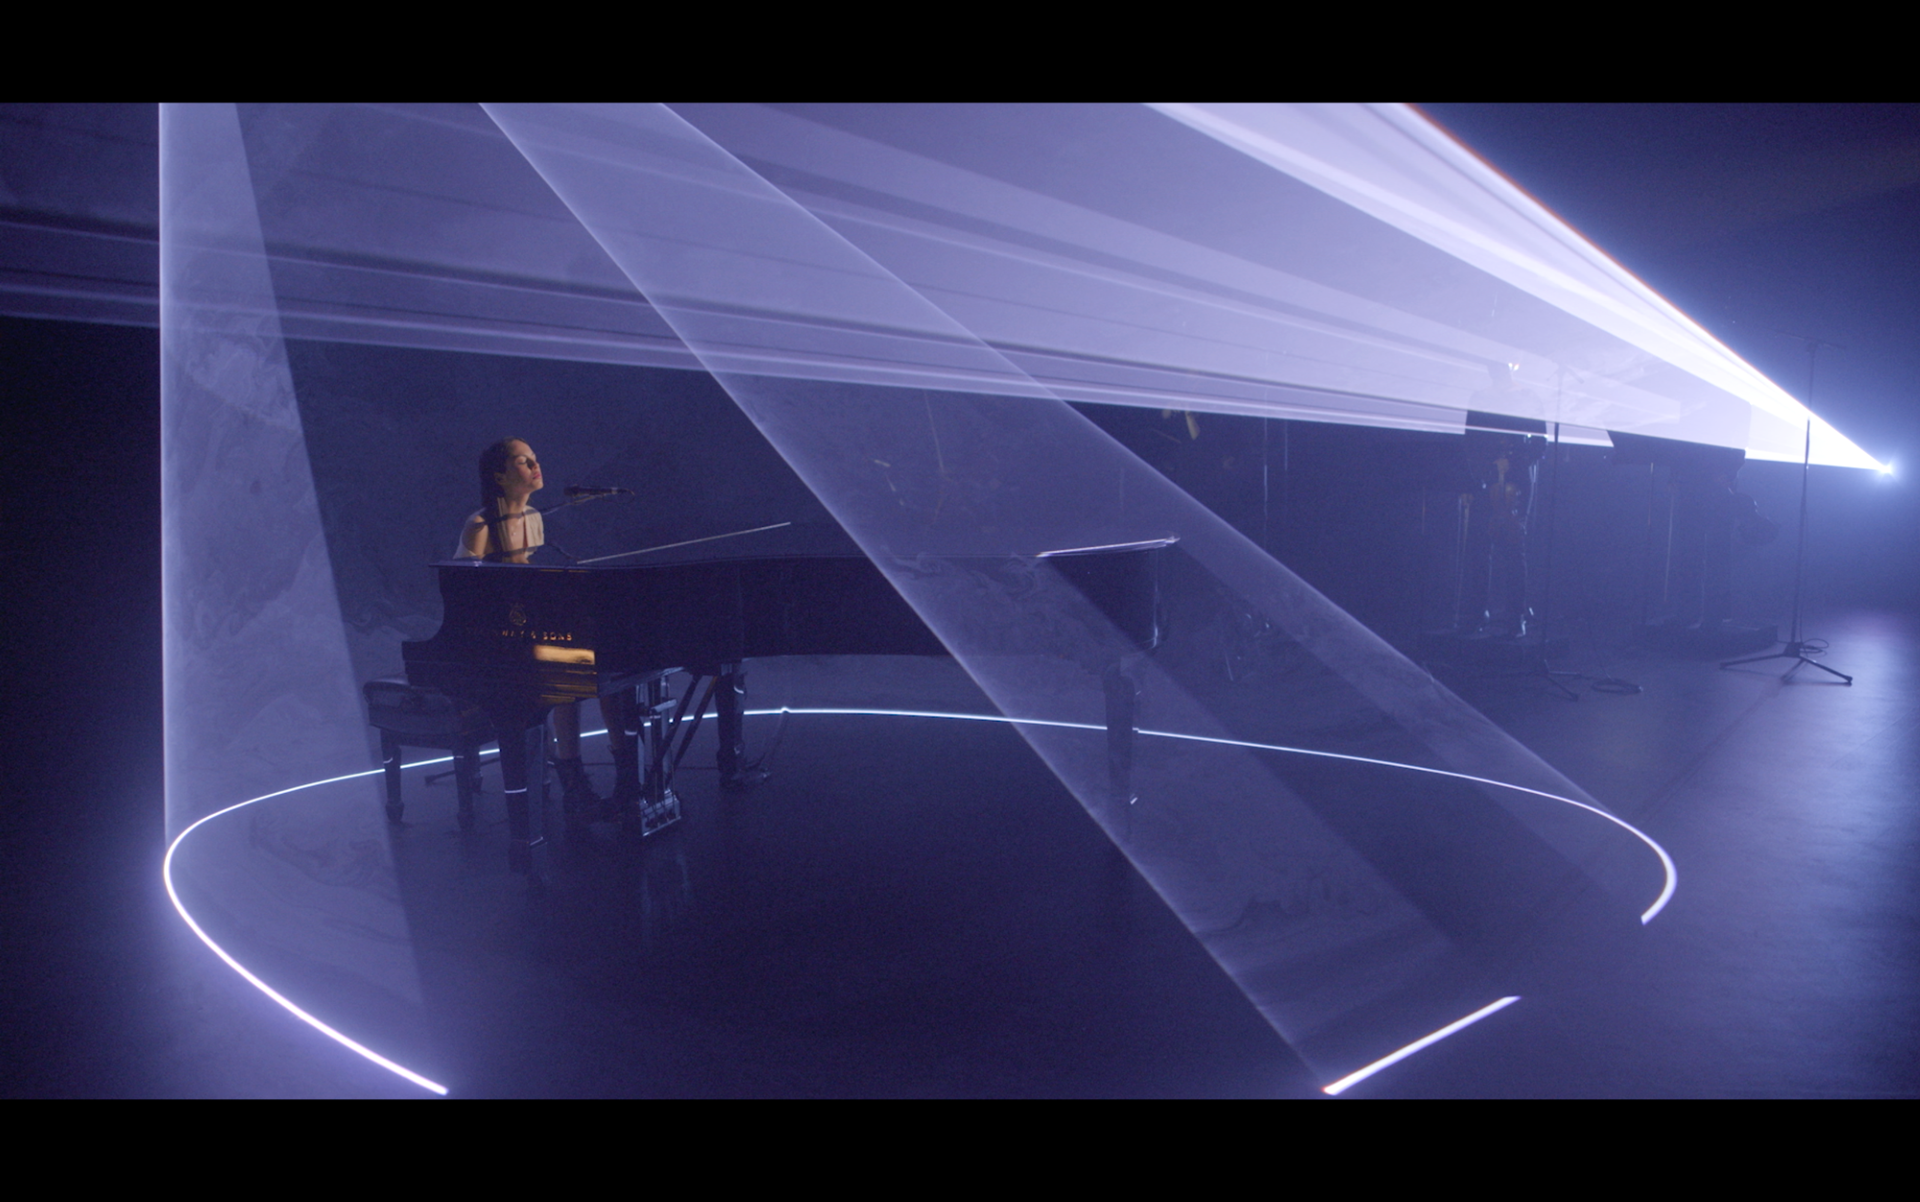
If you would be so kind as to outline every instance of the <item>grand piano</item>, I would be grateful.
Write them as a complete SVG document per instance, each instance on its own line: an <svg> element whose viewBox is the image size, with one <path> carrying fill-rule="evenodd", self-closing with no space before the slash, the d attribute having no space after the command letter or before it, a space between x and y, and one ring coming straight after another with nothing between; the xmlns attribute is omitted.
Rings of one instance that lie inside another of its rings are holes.
<svg viewBox="0 0 1920 1202"><path fill-rule="evenodd" d="M442 626L433 638L402 645L408 681L476 705L487 714L498 737L513 870L544 880L544 719L553 705L599 697L610 717L638 737L613 732L617 818L644 836L665 829L681 816L672 774L710 705L718 725L718 766L724 788L752 782L743 742L744 660L787 655L944 655L948 652L870 559L845 553L690 558L639 565L553 566L461 560L435 564L444 606ZM946 562L959 571L1044 573L1070 586L1118 631L1125 646L1090 668L1103 676L1111 785L1123 800L1129 790L1135 686L1125 670L1127 656L1148 652L1160 642L1160 560L1169 538L1101 547ZM669 678L683 671L692 677L677 700L670 696ZM1008 631L1006 651L1020 651L1021 632Z"/></svg>

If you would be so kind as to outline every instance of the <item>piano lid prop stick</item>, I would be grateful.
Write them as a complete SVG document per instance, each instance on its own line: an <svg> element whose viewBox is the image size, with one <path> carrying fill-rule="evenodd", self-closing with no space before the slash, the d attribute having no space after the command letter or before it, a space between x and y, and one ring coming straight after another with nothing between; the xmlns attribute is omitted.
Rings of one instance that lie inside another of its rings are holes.
<svg viewBox="0 0 1920 1202"><path fill-rule="evenodd" d="M780 528L791 525L791 520L770 525L662 545L631 551L577 561L581 565L596 563L707 542Z"/></svg>

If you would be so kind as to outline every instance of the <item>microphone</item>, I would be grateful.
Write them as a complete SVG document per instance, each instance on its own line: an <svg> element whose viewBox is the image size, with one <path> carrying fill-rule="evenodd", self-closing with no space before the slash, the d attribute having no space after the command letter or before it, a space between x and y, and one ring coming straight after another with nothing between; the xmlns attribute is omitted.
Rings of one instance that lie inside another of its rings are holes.
<svg viewBox="0 0 1920 1202"><path fill-rule="evenodd" d="M570 498L583 497L599 497L617 495L633 495L633 489L620 487L586 486L568 486L563 491L565 496Z"/></svg>

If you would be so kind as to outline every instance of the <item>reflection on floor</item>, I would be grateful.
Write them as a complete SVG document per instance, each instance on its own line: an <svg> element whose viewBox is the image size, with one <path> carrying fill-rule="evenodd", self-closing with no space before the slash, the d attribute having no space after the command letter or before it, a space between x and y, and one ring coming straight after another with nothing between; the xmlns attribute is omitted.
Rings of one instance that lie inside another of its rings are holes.
<svg viewBox="0 0 1920 1202"><path fill-rule="evenodd" d="M410 774L408 822L393 847L424 993L425 1039L414 1064L466 1096L1310 1096L1318 1086L1007 726L929 720L808 717L789 724L767 783L747 795L718 795L711 771L684 776L688 817L681 829L632 846L607 827L561 845L553 892L534 901L506 870L497 775L490 770L477 831L457 830L451 781L428 788ZM1920 1093L1920 819L1920 623L1868 615L1819 624L1852 688L1806 670L1783 684L1784 663L1737 670L1646 655L1582 653L1592 674L1631 678L1646 691L1565 701L1539 680L1454 681L1465 697L1675 855L1681 890L1665 914L1580 994L1530 997L1360 1085L1346 1096L1858 1096ZM946 664L761 664L750 684L760 702L985 708Z"/></svg>

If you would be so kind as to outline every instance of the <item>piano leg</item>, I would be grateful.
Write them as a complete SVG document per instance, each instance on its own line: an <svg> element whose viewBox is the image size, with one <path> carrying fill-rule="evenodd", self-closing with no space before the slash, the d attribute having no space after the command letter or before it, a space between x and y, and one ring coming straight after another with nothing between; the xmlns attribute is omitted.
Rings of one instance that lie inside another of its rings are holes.
<svg viewBox="0 0 1920 1202"><path fill-rule="evenodd" d="M731 787L739 774L744 753L742 712L744 696L744 675L738 664L724 664L719 667L715 691L716 719L718 748L717 765L723 787Z"/></svg>
<svg viewBox="0 0 1920 1202"><path fill-rule="evenodd" d="M386 791L386 814L389 822L398 824L402 821L404 810L401 791L401 747L384 729L381 733L381 745Z"/></svg>
<svg viewBox="0 0 1920 1202"><path fill-rule="evenodd" d="M602 711L609 729L609 742L615 766L615 786L612 800L617 811L623 813L636 804L642 795L639 754L639 736L642 730L634 688L626 687L601 696Z"/></svg>
<svg viewBox="0 0 1920 1202"><path fill-rule="evenodd" d="M475 794L478 781L478 747L471 742L461 741L454 750L454 764L458 805L458 824L463 831L471 830L475 822Z"/></svg>
<svg viewBox="0 0 1920 1202"><path fill-rule="evenodd" d="M545 720L537 720L532 726L495 721L499 733L500 761L509 827L509 867L514 872L527 875L535 888L547 884L544 829L545 791Z"/></svg>
<svg viewBox="0 0 1920 1202"><path fill-rule="evenodd" d="M1111 795L1117 814L1125 814L1137 799L1132 791L1131 778L1138 686L1119 663L1107 668L1103 680L1106 704L1107 746Z"/></svg>
<svg viewBox="0 0 1920 1202"><path fill-rule="evenodd" d="M728 790L740 790L755 782L747 779L744 761L743 713L745 694L745 673L737 662L719 666L715 690L715 698L718 744L717 763L721 787Z"/></svg>

